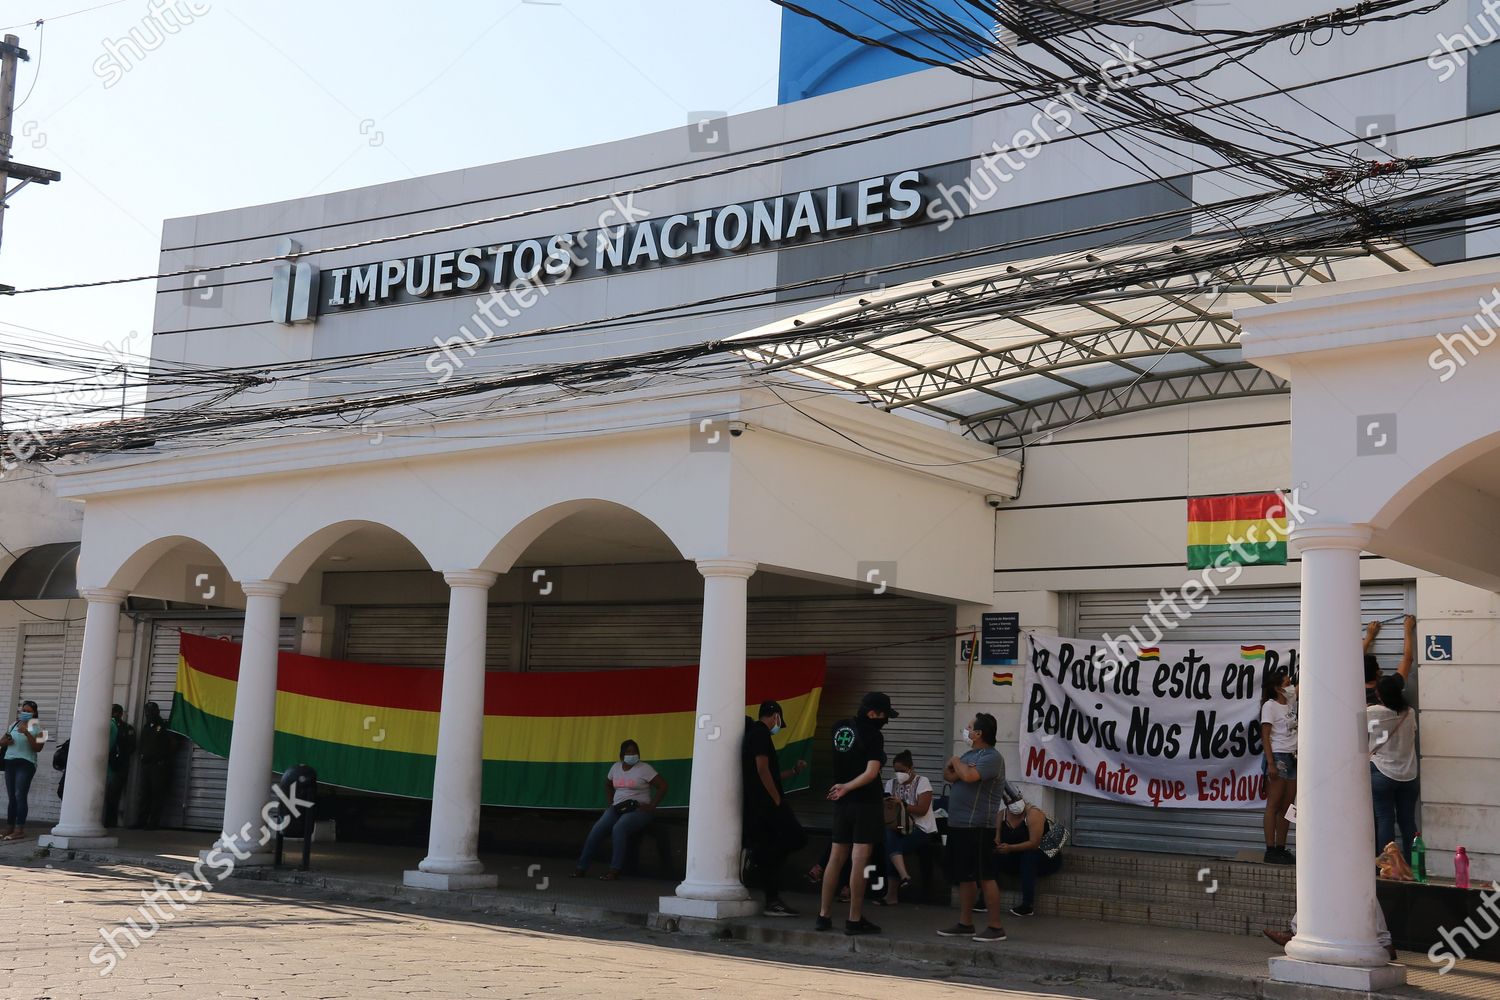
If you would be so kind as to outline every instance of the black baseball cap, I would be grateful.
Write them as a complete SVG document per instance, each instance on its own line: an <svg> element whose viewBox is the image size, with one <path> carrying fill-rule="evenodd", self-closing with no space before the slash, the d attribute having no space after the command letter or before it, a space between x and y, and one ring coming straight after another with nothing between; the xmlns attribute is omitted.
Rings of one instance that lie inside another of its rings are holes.
<svg viewBox="0 0 1500 1000"><path fill-rule="evenodd" d="M784 714L781 706L778 701L771 700L761 702L758 718L764 718L773 714L780 715L784 718Z"/></svg>
<svg viewBox="0 0 1500 1000"><path fill-rule="evenodd" d="M884 692L868 692L860 702L859 713L862 717L867 711L877 711L885 713L888 718L895 718L899 716L898 712L893 709L890 699Z"/></svg>

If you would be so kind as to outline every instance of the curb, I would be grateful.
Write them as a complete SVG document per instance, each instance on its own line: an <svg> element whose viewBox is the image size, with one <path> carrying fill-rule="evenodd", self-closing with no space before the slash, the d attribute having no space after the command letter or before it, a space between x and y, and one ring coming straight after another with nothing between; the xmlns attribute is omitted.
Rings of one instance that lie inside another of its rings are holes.
<svg viewBox="0 0 1500 1000"><path fill-rule="evenodd" d="M523 895L424 889L397 884L379 887L358 879L268 868L236 869L229 877L235 880L301 886L371 901L403 900L434 910L468 914L504 914L553 918L581 924L608 924L757 944L772 944L816 954L842 953L959 968L989 969L1033 982L1089 981L1111 983L1127 988L1264 1000L1405 1000L1432 995L1409 987L1399 993L1363 993L1271 981L1267 978L1162 966L1135 960L1123 961L1048 953L1029 943L1027 951L933 941L872 937L846 937L842 933L684 917L571 902L548 901ZM63 850L40 848L32 856L112 864L136 864L170 871L192 872L192 862L122 856L103 850Z"/></svg>

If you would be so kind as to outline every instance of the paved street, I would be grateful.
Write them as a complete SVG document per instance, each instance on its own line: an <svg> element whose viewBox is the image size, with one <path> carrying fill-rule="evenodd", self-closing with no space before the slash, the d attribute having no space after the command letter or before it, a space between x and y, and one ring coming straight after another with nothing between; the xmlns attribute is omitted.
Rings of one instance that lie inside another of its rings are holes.
<svg viewBox="0 0 1500 1000"><path fill-rule="evenodd" d="M154 872L125 865L50 864L15 861L0 869L0 897L8 914L9 946L0 951L0 996L5 1000L129 1000L160 997L293 998L545 997L569 994L604 998L673 997L711 993L730 997L825 998L896 997L930 1000L1071 996L1106 999L1153 995L1092 984L1001 982L939 966L855 958L847 969L829 969L827 956L789 955L777 962L772 947L712 941L639 929L498 918L492 923L416 911L404 905L343 901L293 887L231 882L191 904L176 894L153 905L141 902ZM116 934L117 952L104 945L100 931L133 919L141 935Z"/></svg>

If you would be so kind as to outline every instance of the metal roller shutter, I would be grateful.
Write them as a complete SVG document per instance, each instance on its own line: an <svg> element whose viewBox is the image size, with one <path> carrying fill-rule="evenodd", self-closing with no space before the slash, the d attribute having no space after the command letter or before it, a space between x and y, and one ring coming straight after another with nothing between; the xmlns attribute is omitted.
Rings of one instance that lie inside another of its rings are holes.
<svg viewBox="0 0 1500 1000"><path fill-rule="evenodd" d="M1074 794L1073 801L1074 839L1080 846L1230 857L1242 849L1263 847L1262 810L1155 810ZM1167 641L1240 642L1252 637L1286 641L1297 640L1300 626L1300 589L1295 587L1224 589L1168 636ZM1087 592L1074 595L1076 618L1071 634L1086 640L1127 633L1132 626L1139 627L1147 611L1147 602L1161 598L1158 591ZM1391 618L1408 612L1410 585L1403 583L1372 583L1362 586L1362 620ZM1393 669L1400 660L1403 634L1399 626L1384 627L1374 650L1385 669Z"/></svg>
<svg viewBox="0 0 1500 1000"><path fill-rule="evenodd" d="M51 767L52 752L70 737L78 674L81 627L58 623L33 623L23 626L20 655L20 699L36 701L48 742L38 757L37 770L28 800L29 821L32 825L55 822L59 815L60 801L55 791L61 775Z"/></svg>
<svg viewBox="0 0 1500 1000"><path fill-rule="evenodd" d="M222 826L228 762L185 741L175 760L171 799L163 810L161 821L162 826L218 832ZM151 625L145 700L156 702L165 716L170 716L179 658L179 635L183 631L208 637L239 641L243 633L243 618L190 618L186 619L154 619ZM278 647L285 652L298 649L299 624L295 618L283 618Z"/></svg>
<svg viewBox="0 0 1500 1000"><path fill-rule="evenodd" d="M417 605L413 606L352 606L345 609L341 658L356 662L441 668L444 660L448 611L447 605ZM489 609L486 648L486 670L508 670L515 617L513 605L492 605Z"/></svg>

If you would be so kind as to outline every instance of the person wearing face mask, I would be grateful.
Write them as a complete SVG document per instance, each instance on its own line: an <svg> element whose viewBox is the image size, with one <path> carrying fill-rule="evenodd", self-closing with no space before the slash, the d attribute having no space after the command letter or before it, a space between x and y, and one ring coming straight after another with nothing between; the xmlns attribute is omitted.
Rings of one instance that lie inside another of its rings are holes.
<svg viewBox="0 0 1500 1000"><path fill-rule="evenodd" d="M1294 856L1286 847L1290 825L1286 817L1287 810L1295 800L1297 772L1297 711L1296 688L1291 685L1287 669L1279 666L1263 675L1260 721L1264 755L1263 766L1267 789L1267 802L1263 819L1265 842L1264 863L1290 866L1296 862Z"/></svg>
<svg viewBox="0 0 1500 1000"><path fill-rule="evenodd" d="M886 759L882 732L887 720L898 716L886 694L872 691L863 697L856 715L835 724L832 732L833 772L836 782L826 796L835 803L830 857L823 873L820 911L814 926L819 931L832 928L831 910L846 862L852 861L848 883L850 899L845 935L880 934L880 927L862 917L867 871L876 845L883 840L884 814L879 776Z"/></svg>
<svg viewBox="0 0 1500 1000"><path fill-rule="evenodd" d="M1001 806L1005 771L1003 759L995 748L997 721L989 713L977 713L962 735L970 749L949 759L943 777L950 783L946 861L950 879L960 887L960 910L958 923L936 933L946 937L969 937L984 944L1006 940L1007 935L999 921L1000 903L997 856L993 849L994 825ZM989 926L977 932L972 919L977 896L982 892Z"/></svg>
<svg viewBox="0 0 1500 1000"><path fill-rule="evenodd" d="M588 835L572 876L576 878L584 876L590 863L607 837L611 840L611 863L601 880L617 880L621 875L630 841L650 823L657 807L667 790L666 780L648 763L642 762L638 743L628 738L620 744L619 760L611 766L605 780L605 791L608 804Z"/></svg>
<svg viewBox="0 0 1500 1000"><path fill-rule="evenodd" d="M783 730L785 721L781 706L775 700L761 703L758 719L747 719L742 747L743 817L743 842L751 857L765 895L763 916L796 917L797 912L780 899L781 873L786 858L806 844L807 838L783 793L783 782L807 769L806 761L798 759L792 769L781 769L773 737Z"/></svg>
<svg viewBox="0 0 1500 1000"><path fill-rule="evenodd" d="M886 783L885 794L900 801L911 822L911 829L905 834L889 828L885 831L886 850L899 880L889 896L889 902L897 902L900 894L911 891L912 882L910 870L906 862L906 854L923 850L937 832L937 822L932 810L933 788L927 777L915 774L913 756L910 750L903 750L892 759L894 776Z"/></svg>
<svg viewBox="0 0 1500 1000"><path fill-rule="evenodd" d="M28 809L29 788L36 771L37 754L43 746L44 738L37 703L28 700L20 704L17 719L0 739L0 747L4 747L4 773L8 799L7 819L8 829L2 840L15 841L24 838Z"/></svg>
<svg viewBox="0 0 1500 1000"><path fill-rule="evenodd" d="M1009 911L1013 914L1024 917L1033 915L1037 879L1060 871L1062 862L1060 852L1050 857L1040 848L1047 829L1048 817L1041 808L1027 802L1018 788L1007 783L1003 790L1005 807L1000 814L994 842L1000 872L1019 876L1021 887L1021 903Z"/></svg>

